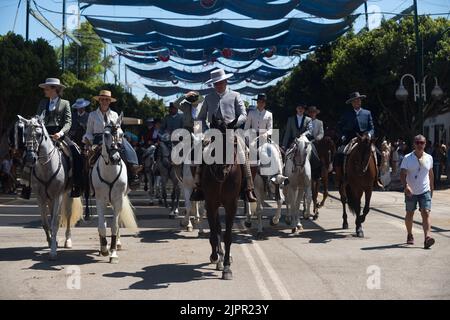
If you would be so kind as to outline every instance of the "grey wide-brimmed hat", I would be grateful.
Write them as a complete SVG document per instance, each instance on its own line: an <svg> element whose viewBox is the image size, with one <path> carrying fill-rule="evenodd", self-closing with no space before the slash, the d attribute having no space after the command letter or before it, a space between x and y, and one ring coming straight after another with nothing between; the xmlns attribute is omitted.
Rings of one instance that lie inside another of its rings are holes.
<svg viewBox="0 0 450 320"><path fill-rule="evenodd" d="M40 89L41 88L44 88L50 86L54 86L64 88L66 88L67 87L63 85L58 78L47 78L44 83L39 84Z"/></svg>
<svg viewBox="0 0 450 320"><path fill-rule="evenodd" d="M222 69L221 68L211 71L209 80L204 83L207 84L212 84L231 78L233 75L233 73L228 73L228 74Z"/></svg>
<svg viewBox="0 0 450 320"><path fill-rule="evenodd" d="M354 92L349 95L349 99L347 101L346 99L346 104L348 104L352 102L353 100L366 98L366 95L360 95L360 93L358 92Z"/></svg>
<svg viewBox="0 0 450 320"><path fill-rule="evenodd" d="M78 98L80 99L77 99L75 103L72 106L72 108L76 109L85 108L91 103L89 101L82 98Z"/></svg>

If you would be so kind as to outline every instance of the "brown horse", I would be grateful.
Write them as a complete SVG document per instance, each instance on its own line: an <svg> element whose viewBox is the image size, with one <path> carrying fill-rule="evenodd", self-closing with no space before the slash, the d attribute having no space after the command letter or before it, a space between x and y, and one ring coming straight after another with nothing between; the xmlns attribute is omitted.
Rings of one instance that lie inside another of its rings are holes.
<svg viewBox="0 0 450 320"><path fill-rule="evenodd" d="M238 205L238 200L240 195L242 179L242 174L241 165L236 163L236 148L234 145L234 150L229 152L234 152L234 164L217 164L203 165L201 177L202 188L205 196L205 205L210 231L210 236L209 238L212 250L210 257L211 263L216 264L217 270L223 271L222 278L226 280L232 280L230 250L232 239L232 229ZM225 246L225 254L223 251L221 243L222 239L222 228L219 215L219 207L222 205L225 209L225 222L226 226L225 233L223 238ZM213 116L211 128L216 128L225 133L226 127L224 123L218 124ZM233 121L227 128L232 128L236 121ZM227 151L224 143L224 156Z"/></svg>
<svg viewBox="0 0 450 320"><path fill-rule="evenodd" d="M373 187L376 182L377 176L377 168L373 150L374 144L367 134L356 137L356 144L347 156L345 163L345 178L342 180L342 172L341 168L336 168L336 180L338 183L341 200L343 207L343 229L348 229L347 215L345 203L347 203L351 212L356 215L356 237L364 237L362 225L370 208L370 203ZM365 196L365 204L363 209L363 213L361 216L361 199L364 192Z"/></svg>
<svg viewBox="0 0 450 320"><path fill-rule="evenodd" d="M324 136L321 140L315 143L316 150L320 160L321 166L312 172L312 196L313 204L314 220L318 218L319 214L319 210L324 204L328 196L328 178L330 170L336 149L335 144L332 139L328 136ZM318 201L318 197L320 182L322 182L323 186L323 197L320 203Z"/></svg>

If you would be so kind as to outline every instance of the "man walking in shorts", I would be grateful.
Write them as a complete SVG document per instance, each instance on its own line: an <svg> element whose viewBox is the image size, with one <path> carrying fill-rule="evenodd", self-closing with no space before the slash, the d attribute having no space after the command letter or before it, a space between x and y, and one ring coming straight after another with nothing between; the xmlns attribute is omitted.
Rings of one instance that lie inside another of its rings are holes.
<svg viewBox="0 0 450 320"><path fill-rule="evenodd" d="M433 164L433 157L424 151L426 144L426 138L422 135L417 135L414 139L414 151L405 156L401 164L401 169L400 178L404 188L405 196L406 212L405 223L407 231L407 244L414 245L414 238L412 234L413 218L414 212L418 206L422 216L422 222L424 233L424 248L428 249L434 244L435 240L429 236L431 227L430 213L431 211L431 202L434 185Z"/></svg>

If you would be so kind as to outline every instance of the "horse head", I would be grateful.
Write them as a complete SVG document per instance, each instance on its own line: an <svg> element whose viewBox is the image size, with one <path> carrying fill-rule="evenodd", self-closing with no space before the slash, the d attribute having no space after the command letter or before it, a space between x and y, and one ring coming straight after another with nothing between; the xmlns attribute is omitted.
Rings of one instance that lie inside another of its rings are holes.
<svg viewBox="0 0 450 320"><path fill-rule="evenodd" d="M295 139L294 143L295 147L294 154L294 162L296 167L300 167L302 168L304 167L310 151L310 142L304 133L301 136Z"/></svg>
<svg viewBox="0 0 450 320"><path fill-rule="evenodd" d="M37 115L33 117L29 120L22 117L23 116L18 115L18 123L23 125L23 130L25 146L25 155L24 159L25 165L34 166L38 158L39 150L44 141L49 141L50 138L44 124L44 115Z"/></svg>
<svg viewBox="0 0 450 320"><path fill-rule="evenodd" d="M106 151L108 159L107 163L112 165L116 165L120 164L121 158L119 151L119 146L121 143L123 138L123 134L121 130L120 131L121 124L123 117L123 112L116 121L111 121L105 126L103 134L103 145Z"/></svg>
<svg viewBox="0 0 450 320"><path fill-rule="evenodd" d="M353 152L353 163L357 172L359 172L360 175L365 174L369 166L370 158L373 155L374 143L375 140L370 137L367 132L362 134L363 135L357 134L357 144L355 148L355 152Z"/></svg>

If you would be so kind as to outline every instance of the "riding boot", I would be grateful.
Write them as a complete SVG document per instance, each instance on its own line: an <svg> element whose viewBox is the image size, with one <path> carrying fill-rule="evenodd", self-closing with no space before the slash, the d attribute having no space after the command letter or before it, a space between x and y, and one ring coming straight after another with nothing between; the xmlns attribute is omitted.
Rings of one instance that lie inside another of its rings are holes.
<svg viewBox="0 0 450 320"><path fill-rule="evenodd" d="M128 168L128 183L131 190L136 190L140 187L139 173L142 169L142 166L138 165L133 165L129 164L127 170Z"/></svg>
<svg viewBox="0 0 450 320"><path fill-rule="evenodd" d="M256 196L254 192L254 188L251 170L250 165L248 158L248 156L246 156L245 164L243 167L244 177L246 181L246 193L245 191L247 201L250 202L255 202L257 201Z"/></svg>
<svg viewBox="0 0 450 320"><path fill-rule="evenodd" d="M204 194L202 190L201 183L201 177L202 167L201 165L197 165L196 168L194 179L195 186L193 192L191 193L190 200L193 201L203 201L204 199Z"/></svg>

